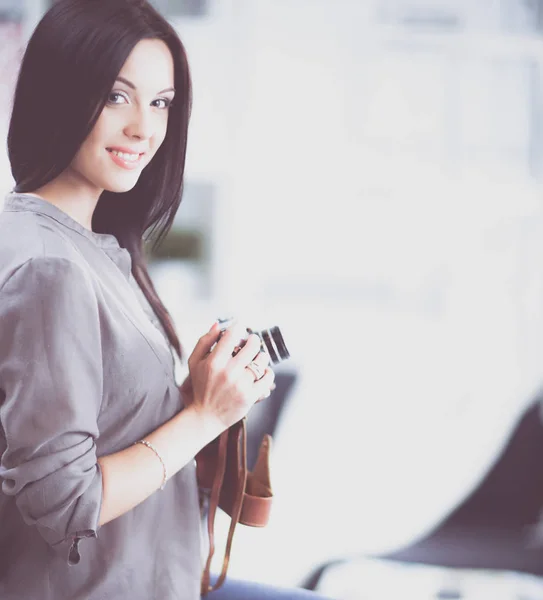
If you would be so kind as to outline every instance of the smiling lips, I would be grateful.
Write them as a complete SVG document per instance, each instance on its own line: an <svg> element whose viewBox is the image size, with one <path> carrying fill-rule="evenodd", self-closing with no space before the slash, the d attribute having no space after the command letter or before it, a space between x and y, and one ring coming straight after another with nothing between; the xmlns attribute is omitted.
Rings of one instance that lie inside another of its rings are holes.
<svg viewBox="0 0 543 600"><path fill-rule="evenodd" d="M145 153L138 153L126 148L106 148L113 161L116 164L124 169L131 170L139 168Z"/></svg>

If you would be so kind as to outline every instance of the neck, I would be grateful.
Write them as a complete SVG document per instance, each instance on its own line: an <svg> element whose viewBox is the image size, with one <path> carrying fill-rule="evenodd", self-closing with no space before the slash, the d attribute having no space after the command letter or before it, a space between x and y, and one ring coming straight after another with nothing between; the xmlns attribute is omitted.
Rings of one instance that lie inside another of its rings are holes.
<svg viewBox="0 0 543 600"><path fill-rule="evenodd" d="M28 193L35 195L52 204L67 214L73 219L84 227L92 231L92 218L101 193L87 188L80 185L76 186L67 181L61 180L58 178Z"/></svg>

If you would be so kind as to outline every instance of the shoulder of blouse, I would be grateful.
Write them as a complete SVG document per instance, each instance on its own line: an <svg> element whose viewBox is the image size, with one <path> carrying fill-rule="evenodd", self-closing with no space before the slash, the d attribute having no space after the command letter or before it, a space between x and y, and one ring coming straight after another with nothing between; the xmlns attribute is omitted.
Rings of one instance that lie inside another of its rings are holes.
<svg viewBox="0 0 543 600"><path fill-rule="evenodd" d="M1 212L0 217L0 289L22 266L35 259L65 259L71 262L81 263L81 253L63 229L50 219L37 213L25 212Z"/></svg>

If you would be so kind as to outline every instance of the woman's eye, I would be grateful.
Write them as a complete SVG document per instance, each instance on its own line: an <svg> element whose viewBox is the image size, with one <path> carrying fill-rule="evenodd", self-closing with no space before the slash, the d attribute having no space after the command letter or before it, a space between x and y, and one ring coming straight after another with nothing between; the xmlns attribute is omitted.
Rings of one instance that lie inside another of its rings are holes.
<svg viewBox="0 0 543 600"><path fill-rule="evenodd" d="M169 99L165 98L161 98L154 101L155 106L162 109L166 109L170 107L171 106L173 101Z"/></svg>
<svg viewBox="0 0 543 600"><path fill-rule="evenodd" d="M127 99L125 95L118 92L111 92L108 97L108 104L120 104L127 101Z"/></svg>

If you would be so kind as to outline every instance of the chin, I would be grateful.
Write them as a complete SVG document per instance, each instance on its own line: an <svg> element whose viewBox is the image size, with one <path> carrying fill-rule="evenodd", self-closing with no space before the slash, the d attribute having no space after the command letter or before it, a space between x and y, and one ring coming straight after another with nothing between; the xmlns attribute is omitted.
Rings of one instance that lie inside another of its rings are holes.
<svg viewBox="0 0 543 600"><path fill-rule="evenodd" d="M137 178L132 181L128 182L129 181L123 182L118 181L114 182L108 182L104 187L105 190L111 192L120 194L125 193L133 189L136 185L139 179Z"/></svg>

